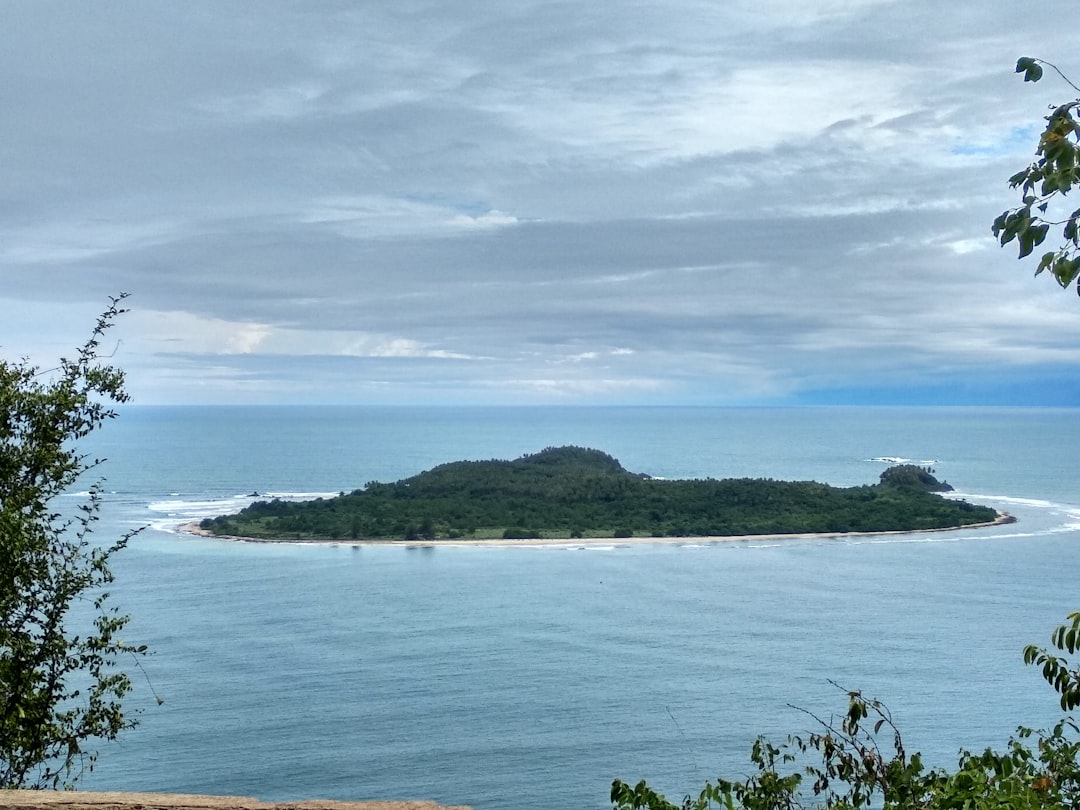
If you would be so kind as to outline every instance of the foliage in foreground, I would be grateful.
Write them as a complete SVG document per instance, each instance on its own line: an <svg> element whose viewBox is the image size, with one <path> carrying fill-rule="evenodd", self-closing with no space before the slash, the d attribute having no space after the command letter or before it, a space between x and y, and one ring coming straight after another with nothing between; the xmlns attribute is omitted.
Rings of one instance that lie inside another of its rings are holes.
<svg viewBox="0 0 1080 810"><path fill-rule="evenodd" d="M1068 213L1067 195L1080 181L1080 127L1075 114L1080 105L1080 97L1055 107L1045 119L1047 123L1038 140L1035 162L1009 178L1009 186L1020 191L1020 205L1002 212L994 221L991 230L1002 246L1017 241L1020 259L1029 255L1044 242L1052 228L1061 230L1061 244L1055 250L1044 252L1036 269L1036 276L1046 269L1062 288L1068 288L1080 274L1080 207ZM1051 69L1076 92L1080 91L1054 64L1031 57L1022 57L1017 61L1016 72L1024 74L1024 82L1038 82L1043 76L1045 66Z"/></svg>
<svg viewBox="0 0 1080 810"><path fill-rule="evenodd" d="M577 447L558 447L512 460L452 462L395 483L369 482L364 489L334 498L297 503L280 501L255 502L238 514L203 520L201 527L216 534L275 539L423 539L470 537L515 539L537 537L713 536L938 529L987 522L998 517L994 509L940 497L931 490L951 489L921 468L905 465L885 471L878 485L841 488L810 481L789 482L766 479L730 479L662 480L626 471L616 459L600 451Z"/></svg>
<svg viewBox="0 0 1080 810"><path fill-rule="evenodd" d="M101 498L100 482L92 484L75 517L63 517L57 512L56 499L102 461L79 453L76 444L116 414L109 404L127 402L122 371L99 362L99 344L121 310L119 297L112 302L74 359L62 359L58 368L44 371L25 362L0 361L0 788L53 788L70 785L95 762L94 741L111 740L135 723L119 702L131 690L130 678L116 667L119 658L146 652L119 638L129 618L108 605L107 585L114 580L108 564L113 554L124 547L133 532L104 548L89 541Z"/></svg>
<svg viewBox="0 0 1080 810"><path fill-rule="evenodd" d="M750 758L758 772L742 780L709 781L695 799L688 794L680 805L673 804L642 781L633 786L615 779L610 799L615 810L737 810L799 810L812 807L851 810L867 807L907 810L994 810L998 808L1074 808L1080 805L1080 728L1066 716L1051 729L1036 731L1022 726L1001 751L987 749L979 755L962 750L955 770L925 768L919 753L909 754L887 708L880 702L849 691L847 712L839 722L813 717L817 730L803 736L792 736L779 746L760 737L753 745ZM1043 676L1060 695L1063 709L1080 706L1080 670L1066 658L1031 645L1023 651L1026 663L1039 665ZM1080 613L1072 613L1050 638L1058 651L1073 654L1080 648Z"/></svg>

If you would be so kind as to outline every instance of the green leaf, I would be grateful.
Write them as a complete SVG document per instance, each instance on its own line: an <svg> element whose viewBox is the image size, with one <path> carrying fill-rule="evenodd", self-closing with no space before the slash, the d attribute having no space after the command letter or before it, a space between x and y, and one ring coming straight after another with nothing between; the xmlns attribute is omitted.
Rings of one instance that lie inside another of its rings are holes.
<svg viewBox="0 0 1080 810"><path fill-rule="evenodd" d="M1057 648L1062 649L1064 646L1064 639L1067 629L1067 625L1061 625L1054 629L1051 636L1051 641Z"/></svg>
<svg viewBox="0 0 1080 810"><path fill-rule="evenodd" d="M1071 170L1075 167L1077 162L1076 147L1066 141L1064 142L1065 148L1061 150L1058 162L1059 168L1068 172L1071 174Z"/></svg>
<svg viewBox="0 0 1080 810"><path fill-rule="evenodd" d="M1026 228L1018 234L1020 246L1019 258L1024 258L1032 253L1036 244L1037 232L1038 229Z"/></svg>
<svg viewBox="0 0 1080 810"><path fill-rule="evenodd" d="M1036 59L1029 57L1022 57L1017 61L1015 73L1025 73L1024 82L1038 82L1042 77L1043 71Z"/></svg>
<svg viewBox="0 0 1080 810"><path fill-rule="evenodd" d="M1062 258L1052 266L1051 271L1060 285L1064 288L1068 287L1076 278L1080 271L1080 259L1072 259Z"/></svg>
<svg viewBox="0 0 1080 810"><path fill-rule="evenodd" d="M1055 252L1051 251L1044 254L1041 259L1039 264L1034 275L1038 275L1049 267L1057 255ZM1033 648L1026 648L1024 655L1025 663L1030 664L1034 661L1034 655L1030 659L1028 654Z"/></svg>
<svg viewBox="0 0 1080 810"><path fill-rule="evenodd" d="M1063 229L1063 235L1066 239L1077 243L1078 231L1078 220L1080 220L1080 208L1071 213Z"/></svg>

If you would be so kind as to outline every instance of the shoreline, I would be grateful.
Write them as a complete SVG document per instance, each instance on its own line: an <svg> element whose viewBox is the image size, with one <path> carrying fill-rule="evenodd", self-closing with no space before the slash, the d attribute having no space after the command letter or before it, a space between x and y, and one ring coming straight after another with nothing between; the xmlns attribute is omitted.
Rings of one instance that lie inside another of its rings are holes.
<svg viewBox="0 0 1080 810"><path fill-rule="evenodd" d="M465 538L426 540L363 539L324 539L286 540L215 534L201 528L197 520L178 525L177 532L217 540L257 544L284 545L351 546L355 547L384 546L409 548L460 547L516 547L642 545L655 544L695 544L741 542L759 540L771 541L821 539L840 539L852 537L880 537L957 531L993 527L1015 523L1017 519L1009 513L1000 512L995 520L975 524L931 529L900 530L857 532L832 532L785 534L763 534L716 536L669 536L659 537L645 536L623 537L539 538L514 540L498 538L485 539Z"/></svg>

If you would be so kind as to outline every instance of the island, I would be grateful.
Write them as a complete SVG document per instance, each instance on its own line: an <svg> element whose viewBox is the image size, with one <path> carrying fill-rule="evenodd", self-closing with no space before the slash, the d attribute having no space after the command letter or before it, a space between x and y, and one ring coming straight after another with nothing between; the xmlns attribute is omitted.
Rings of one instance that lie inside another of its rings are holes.
<svg viewBox="0 0 1080 810"><path fill-rule="evenodd" d="M204 519L196 526L200 534L249 540L295 542L344 542L535 541L559 539L660 539L930 531L994 524L1012 519L988 507L940 495L953 488L939 481L929 468L901 464L884 470L876 484L841 488L816 482L752 478L667 480L627 471L613 456L595 449L567 446L550 448L512 460L455 461L392 483L373 481L349 493L307 501L257 500L236 514Z"/></svg>

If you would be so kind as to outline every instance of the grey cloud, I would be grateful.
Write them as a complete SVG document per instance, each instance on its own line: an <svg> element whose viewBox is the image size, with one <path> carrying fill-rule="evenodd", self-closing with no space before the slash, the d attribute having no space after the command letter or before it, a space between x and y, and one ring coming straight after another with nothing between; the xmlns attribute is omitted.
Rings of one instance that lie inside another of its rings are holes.
<svg viewBox="0 0 1080 810"><path fill-rule="evenodd" d="M1030 140L1019 135L1064 88L1049 81L1033 89L1010 74L1020 53L1071 54L1067 33L1046 14L1030 14L1003 28L1004 4L769 2L719 4L688 1L660 6L631 3L260 3L121 3L75 6L25 4L9 10L0 38L5 115L0 125L0 269L7 306L95 310L109 293L131 290L133 306L161 315L126 341L134 384L149 400L408 400L410 391L438 391L466 402L541 397L598 401L778 398L812 387L852 388L856 379L937 379L953 370L1075 362L1075 305L993 246L988 223L1011 200L1003 180L1028 158ZM25 318L10 318L31 350L50 341Z"/></svg>

